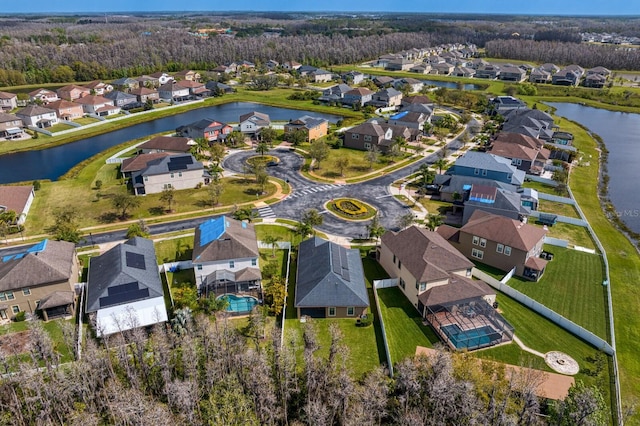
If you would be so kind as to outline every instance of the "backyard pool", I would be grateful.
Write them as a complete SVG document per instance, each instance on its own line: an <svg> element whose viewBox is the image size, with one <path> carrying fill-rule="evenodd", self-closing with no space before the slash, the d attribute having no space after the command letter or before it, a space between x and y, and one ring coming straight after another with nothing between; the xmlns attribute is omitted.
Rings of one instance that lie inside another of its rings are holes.
<svg viewBox="0 0 640 426"><path fill-rule="evenodd" d="M219 299L222 298L226 299L229 303L229 305L226 310L229 312L238 313L248 313L252 311L255 306L259 303L255 297L247 296L237 296L232 294L228 294L219 297Z"/></svg>
<svg viewBox="0 0 640 426"><path fill-rule="evenodd" d="M446 335L453 345L458 349L483 347L489 345L496 340L500 340L500 334L496 332L491 326L485 326L478 328L466 330L461 330L457 324L450 324L441 327L442 332Z"/></svg>

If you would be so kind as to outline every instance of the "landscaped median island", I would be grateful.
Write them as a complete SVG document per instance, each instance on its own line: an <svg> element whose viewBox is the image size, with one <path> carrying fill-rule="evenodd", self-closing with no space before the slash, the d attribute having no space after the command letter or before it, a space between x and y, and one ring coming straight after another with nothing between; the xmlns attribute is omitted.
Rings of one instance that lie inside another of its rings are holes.
<svg viewBox="0 0 640 426"><path fill-rule="evenodd" d="M371 219L377 214L377 210L375 208L364 202L353 198L339 198L327 202L325 206L330 212L343 219L353 221L365 221Z"/></svg>

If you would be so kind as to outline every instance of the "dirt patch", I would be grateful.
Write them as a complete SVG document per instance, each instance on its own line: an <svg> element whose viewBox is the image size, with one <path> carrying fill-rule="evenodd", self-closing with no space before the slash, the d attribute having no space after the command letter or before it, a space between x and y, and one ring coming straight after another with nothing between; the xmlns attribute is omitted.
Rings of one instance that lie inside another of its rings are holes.
<svg viewBox="0 0 640 426"><path fill-rule="evenodd" d="M26 330L19 332L13 333L1 336L0 339L0 352L6 356L17 355L28 351L30 347L31 338L30 334L31 334L30 330Z"/></svg>

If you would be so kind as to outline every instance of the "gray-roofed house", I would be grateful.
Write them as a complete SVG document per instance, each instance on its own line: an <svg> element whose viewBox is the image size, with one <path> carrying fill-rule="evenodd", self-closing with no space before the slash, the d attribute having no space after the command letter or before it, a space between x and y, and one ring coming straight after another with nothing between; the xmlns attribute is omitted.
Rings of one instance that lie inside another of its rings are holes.
<svg viewBox="0 0 640 426"><path fill-rule="evenodd" d="M424 131L425 124L430 125L431 114L420 112L408 111L404 110L390 117L388 122L390 125L401 126L419 130Z"/></svg>
<svg viewBox="0 0 640 426"><path fill-rule="evenodd" d="M131 181L135 195L143 195L155 193L159 193L166 189L174 189L178 190L187 189L192 189L201 184L208 184L210 181L210 175L205 169L203 164L199 162L190 154L184 154L182 155L173 155L156 159L148 162L147 167L139 171L132 173Z"/></svg>
<svg viewBox="0 0 640 426"><path fill-rule="evenodd" d="M496 79L499 75L501 71L499 66L491 64L483 65L477 67L475 77L477 78L492 79Z"/></svg>
<svg viewBox="0 0 640 426"><path fill-rule="evenodd" d="M366 313L369 306L369 300L365 282L363 267L359 251L355 249L348 249L329 241L316 237L304 241L299 245L294 307L297 309L298 318L305 316L316 318L341 318L358 317Z"/></svg>
<svg viewBox="0 0 640 426"><path fill-rule="evenodd" d="M5 138L9 139L18 138L23 135L23 131L24 123L17 115L13 114L7 113L0 111L0 138Z"/></svg>
<svg viewBox="0 0 640 426"><path fill-rule="evenodd" d="M22 311L32 314L40 313L45 320L74 315L75 299L74 287L78 277L78 268L74 243L60 241L44 240L28 248L20 247L4 251L0 259L0 323L8 320Z"/></svg>
<svg viewBox="0 0 640 426"><path fill-rule="evenodd" d="M325 118L314 117L306 115L290 121L284 125L284 132L289 133L298 130L304 130L307 134L307 139L309 142L327 135L329 122Z"/></svg>
<svg viewBox="0 0 640 426"><path fill-rule="evenodd" d="M261 273L259 263L260 256L254 224L239 221L225 216L220 216L204 222L196 228L195 233L192 260L198 291L201 295L213 295L218 296L226 294L244 295L258 298L262 298L261 285Z"/></svg>
<svg viewBox="0 0 640 426"><path fill-rule="evenodd" d="M461 66L456 66L451 74L452 75L458 77L462 77L469 78L474 77L476 72L473 68Z"/></svg>
<svg viewBox="0 0 640 426"><path fill-rule="evenodd" d="M155 153L139 154L133 157L125 158L122 162L120 166L120 172L124 178L131 178L132 174L139 171L143 170L149 166L149 163L160 158L166 157L172 155L171 153L167 152L159 152Z"/></svg>
<svg viewBox="0 0 640 426"><path fill-rule="evenodd" d="M441 62L439 63L435 63L431 64L431 69L429 72L430 74L439 75L450 75L456 67L452 64L447 62Z"/></svg>
<svg viewBox="0 0 640 426"><path fill-rule="evenodd" d="M345 92L341 100L343 104L354 106L352 105L356 105L363 106L367 102L371 100L374 93L373 91L367 88L362 87L358 87Z"/></svg>
<svg viewBox="0 0 640 426"><path fill-rule="evenodd" d="M319 101L328 102L340 102L344 96L348 91L352 90L352 87L344 83L338 84L325 89L322 91L322 95L318 99Z"/></svg>
<svg viewBox="0 0 640 426"><path fill-rule="evenodd" d="M397 107L401 105L403 94L399 91L393 88L386 88L375 93L372 97L371 101L367 102L368 105L372 105L376 107Z"/></svg>
<svg viewBox="0 0 640 426"><path fill-rule="evenodd" d="M234 89L230 86L223 83L218 82L214 81L210 81L205 84L205 88L210 90L212 95L213 96L217 96L226 93L233 93Z"/></svg>
<svg viewBox="0 0 640 426"><path fill-rule="evenodd" d="M500 69L500 73L498 77L501 80L506 81L521 82L525 80L527 75L526 71L518 67L512 66L504 66Z"/></svg>
<svg viewBox="0 0 640 426"><path fill-rule="evenodd" d="M552 117L548 114L540 110L524 108L525 109L510 110L502 113L505 120L502 126L502 132L517 133L529 136L546 141L552 141L554 132L557 128Z"/></svg>
<svg viewBox="0 0 640 426"><path fill-rule="evenodd" d="M113 87L122 90L128 90L133 89L139 87L140 84L138 80L132 78L126 77L124 77L113 81L112 84Z"/></svg>
<svg viewBox="0 0 640 426"><path fill-rule="evenodd" d="M420 92L424 86L424 82L413 78L402 78L394 81L393 86L398 90L402 90L403 87L408 87L410 93Z"/></svg>
<svg viewBox="0 0 640 426"><path fill-rule="evenodd" d="M342 78L345 83L353 85L357 85L361 83L365 80L366 76L362 73L357 71L350 71L341 75Z"/></svg>
<svg viewBox="0 0 640 426"><path fill-rule="evenodd" d="M469 151L457 158L454 164L447 172L447 174L477 177L494 180L518 186L521 186L524 182L525 176L525 172L518 169L511 164L511 160L491 154L474 151Z"/></svg>
<svg viewBox="0 0 640 426"><path fill-rule="evenodd" d="M98 337L102 337L140 327L144 327L167 321L168 317L165 304L164 291L159 273L153 241L139 237L134 237L100 255L90 259L86 289L86 311Z"/></svg>
<svg viewBox="0 0 640 426"><path fill-rule="evenodd" d="M159 102L160 98L159 92L153 88L142 87L131 89L130 93L136 97L138 103L142 104L150 100L151 102L155 103Z"/></svg>
<svg viewBox="0 0 640 426"><path fill-rule="evenodd" d="M499 114L503 114L508 111L515 110L524 109L528 109L526 103L521 100L511 96L496 96L490 100L489 108L491 112L494 112Z"/></svg>
<svg viewBox="0 0 640 426"><path fill-rule="evenodd" d="M102 95L106 98L114 102L114 105L123 109L128 109L137 107L141 105L138 101L136 95L130 93L126 93L121 91L112 91Z"/></svg>
<svg viewBox="0 0 640 426"><path fill-rule="evenodd" d="M548 83L551 79L551 73L539 67L532 70L528 80L532 83Z"/></svg>
<svg viewBox="0 0 640 426"><path fill-rule="evenodd" d="M17 95L12 93L4 92L0 91L0 111L10 111L17 108Z"/></svg>
<svg viewBox="0 0 640 426"><path fill-rule="evenodd" d="M193 139L186 137L162 136L157 136L149 140L138 146L139 152L145 154L163 152L173 153L178 154L189 153L192 147L196 145L196 143Z"/></svg>
<svg viewBox="0 0 640 426"><path fill-rule="evenodd" d="M167 102L180 102L188 100L190 93L190 89L179 84L175 81L169 81L169 82L159 87L158 90L159 98Z"/></svg>
<svg viewBox="0 0 640 426"><path fill-rule="evenodd" d="M439 186L439 193L442 201L451 202L457 202L461 203L465 197L465 193L469 191L473 184L496 187L508 191L515 192L518 188L517 186L495 180L471 176L444 174L435 174L434 183Z"/></svg>
<svg viewBox="0 0 640 426"><path fill-rule="evenodd" d="M312 82L318 83L327 82L331 81L333 77L333 74L329 71L322 69L316 69L308 73L308 75L311 78Z"/></svg>
<svg viewBox="0 0 640 426"><path fill-rule="evenodd" d="M50 109L36 105L30 105L16 112L16 116L22 120L25 126L31 126L41 128L48 128L58 123L58 119L55 110Z"/></svg>
<svg viewBox="0 0 640 426"><path fill-rule="evenodd" d="M473 184L469 190L463 194L464 206L462 224L466 224L475 210L480 210L520 221L526 220L531 214L531 209L525 205L526 203L523 199L523 193L515 191L508 191L494 186ZM531 201L527 197L526 202Z"/></svg>
<svg viewBox="0 0 640 426"><path fill-rule="evenodd" d="M598 74L590 74L585 77L583 84L585 87L596 88L603 88L605 85L607 80L605 76Z"/></svg>
<svg viewBox="0 0 640 426"><path fill-rule="evenodd" d="M573 86L577 86L579 83L581 78L584 74L584 69L577 65L570 65L552 75L552 84L556 85Z"/></svg>
<svg viewBox="0 0 640 426"><path fill-rule="evenodd" d="M244 114L239 117L239 128L242 133L253 134L258 134L263 128L267 128L271 125L271 121L269 115L267 114L255 111L254 111Z"/></svg>
<svg viewBox="0 0 640 426"><path fill-rule="evenodd" d="M385 69L395 71L407 71L415 65L414 61L401 58L397 58L399 59L394 59L387 62Z"/></svg>

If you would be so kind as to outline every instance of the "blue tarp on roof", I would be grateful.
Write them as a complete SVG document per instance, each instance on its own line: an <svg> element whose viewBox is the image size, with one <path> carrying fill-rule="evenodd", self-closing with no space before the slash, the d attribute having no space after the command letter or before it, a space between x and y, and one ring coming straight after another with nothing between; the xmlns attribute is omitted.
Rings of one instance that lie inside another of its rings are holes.
<svg viewBox="0 0 640 426"><path fill-rule="evenodd" d="M21 259L30 253L38 253L44 251L46 248L48 240L46 239L30 247L22 252L16 254L16 253L2 257L2 263L8 262L8 261Z"/></svg>
<svg viewBox="0 0 640 426"><path fill-rule="evenodd" d="M390 117L391 120L396 120L400 119L406 115L407 115L409 111L403 111Z"/></svg>
<svg viewBox="0 0 640 426"><path fill-rule="evenodd" d="M495 200L493 199L483 198L472 196L468 199L471 201L474 201L482 203L491 204L495 203Z"/></svg>
<svg viewBox="0 0 640 426"><path fill-rule="evenodd" d="M462 186L462 189L465 191L470 190L472 187L472 185L468 184L466 184Z"/></svg>
<svg viewBox="0 0 640 426"><path fill-rule="evenodd" d="M223 216L216 219L209 220L203 223L199 226L200 232L200 239L199 244L201 247L208 244L213 241L218 239L224 234L225 230L229 225Z"/></svg>

